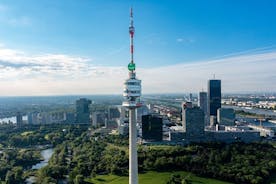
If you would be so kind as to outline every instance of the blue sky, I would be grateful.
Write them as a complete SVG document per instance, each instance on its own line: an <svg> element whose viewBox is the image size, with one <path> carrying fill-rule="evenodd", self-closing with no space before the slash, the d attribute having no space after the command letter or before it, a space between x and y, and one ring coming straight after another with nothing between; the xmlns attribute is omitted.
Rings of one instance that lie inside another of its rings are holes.
<svg viewBox="0 0 276 184"><path fill-rule="evenodd" d="M144 0L134 1L123 0L119 1L81 0L61 0L57 1L51 0L28 0L24 1L14 0L1 0L0 5L0 68L5 69L0 76L0 83L5 84L8 80L13 87L0 94L29 95L28 89L33 89L32 95L91 93L120 93L121 87L98 84L97 88L81 86L64 90L63 85L78 85L74 81L91 78L87 82L94 83L103 73L117 76L115 84L119 84L125 78L123 74L128 72L123 69L129 61L129 37L128 33L129 19L129 9L132 5L134 11L134 22L136 30L135 37L135 60L142 73L153 68L163 70L172 66L185 66L193 64L205 64L218 59L240 58L240 56L253 56L264 53L270 55L276 51L276 2L272 0L254 1L255 0L231 1L216 0L208 1L201 0L195 1ZM222 72L213 71L211 64L210 69L200 76L203 81L201 85L188 86L182 85L178 87L173 85L175 79L171 79L165 84L167 88L163 92L187 92L201 89L213 72L230 83L234 83L231 77ZM262 81L242 90L236 86L231 86L224 91L259 91L276 90L267 86L259 85ZM145 92L161 91L154 82L146 87ZM39 86L46 81L49 85L47 89ZM271 84L275 83L274 75L268 78ZM20 80L24 80L28 87L20 86ZM265 68L259 67L259 73L267 72ZM21 89L22 93L13 91L17 89ZM152 80L149 76L143 80ZM246 77L242 71L239 75ZM175 75L173 71L167 75Z"/></svg>

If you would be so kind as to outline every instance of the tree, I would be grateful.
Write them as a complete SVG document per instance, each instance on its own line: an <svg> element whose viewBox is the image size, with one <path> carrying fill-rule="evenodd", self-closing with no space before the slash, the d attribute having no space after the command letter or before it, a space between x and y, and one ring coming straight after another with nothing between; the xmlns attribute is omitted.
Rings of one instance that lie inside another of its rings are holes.
<svg viewBox="0 0 276 184"><path fill-rule="evenodd" d="M53 178L49 177L45 177L42 181L41 184L56 184L57 182L58 181Z"/></svg>
<svg viewBox="0 0 276 184"><path fill-rule="evenodd" d="M76 176L74 180L74 184L86 184L86 182L84 180L84 176L79 174L79 175Z"/></svg>

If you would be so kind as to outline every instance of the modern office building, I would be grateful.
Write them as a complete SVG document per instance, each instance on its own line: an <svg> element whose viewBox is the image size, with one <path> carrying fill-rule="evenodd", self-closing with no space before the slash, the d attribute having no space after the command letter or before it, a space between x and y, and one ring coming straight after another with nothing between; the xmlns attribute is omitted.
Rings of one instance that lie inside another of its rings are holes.
<svg viewBox="0 0 276 184"><path fill-rule="evenodd" d="M207 106L208 108L208 103L207 92L201 91L203 92L199 92L199 96L198 105L200 108L204 113L204 118L205 126L208 126L210 123L210 119L208 113Z"/></svg>
<svg viewBox="0 0 276 184"><path fill-rule="evenodd" d="M208 103L207 98L207 92L205 92L201 91L203 92L199 92L199 96L198 105L202 111L203 111L206 116L207 114L207 107Z"/></svg>
<svg viewBox="0 0 276 184"><path fill-rule="evenodd" d="M65 115L66 118L65 123L71 124L75 122L75 118L76 118L75 114L72 112L66 112Z"/></svg>
<svg viewBox="0 0 276 184"><path fill-rule="evenodd" d="M96 127L103 126L107 123L106 122L105 113L103 112L93 112L92 115L92 126Z"/></svg>
<svg viewBox="0 0 276 184"><path fill-rule="evenodd" d="M19 112L17 112L16 117L16 122L17 126L22 126L23 124L23 118L21 113Z"/></svg>
<svg viewBox="0 0 276 184"><path fill-rule="evenodd" d="M213 79L208 81L208 107L207 105L208 115L211 116L217 116L217 109L221 108L221 80L220 80Z"/></svg>
<svg viewBox="0 0 276 184"><path fill-rule="evenodd" d="M51 123L52 125L52 123L56 124L59 123L57 124L61 123L65 123L66 119L66 113L64 112L53 112L49 114L48 113L49 119L50 121L46 123Z"/></svg>
<svg viewBox="0 0 276 184"><path fill-rule="evenodd" d="M189 101L192 102L193 100L193 96L191 92L189 95Z"/></svg>
<svg viewBox="0 0 276 184"><path fill-rule="evenodd" d="M85 98L82 98L76 101L76 123L83 124L89 124L90 122L90 116L89 105L91 104L91 100L89 100Z"/></svg>
<svg viewBox="0 0 276 184"><path fill-rule="evenodd" d="M38 117L39 116L39 112L30 112L32 113L28 113L27 117L28 116L27 120L28 118L28 124L40 124Z"/></svg>
<svg viewBox="0 0 276 184"><path fill-rule="evenodd" d="M119 108L121 107L117 106L110 106L108 109L108 119L111 120L117 119L120 118L120 113Z"/></svg>
<svg viewBox="0 0 276 184"><path fill-rule="evenodd" d="M144 140L151 141L162 141L163 134L162 131L162 125L163 125L162 121L163 121L161 117L151 114L147 115L143 115L142 118L142 137Z"/></svg>
<svg viewBox="0 0 276 184"><path fill-rule="evenodd" d="M234 109L230 108L219 108L217 111L217 121L219 125L232 126L236 125L235 124L235 114Z"/></svg>
<svg viewBox="0 0 276 184"><path fill-rule="evenodd" d="M204 112L198 107L193 107L188 103L189 104L186 103L182 104L182 117L183 129L186 135L186 139L189 141L199 141L203 139L204 137Z"/></svg>
<svg viewBox="0 0 276 184"><path fill-rule="evenodd" d="M124 135L128 135L129 133L129 109L123 106L119 106L118 109L120 113L120 118L119 118L116 120L119 134Z"/></svg>

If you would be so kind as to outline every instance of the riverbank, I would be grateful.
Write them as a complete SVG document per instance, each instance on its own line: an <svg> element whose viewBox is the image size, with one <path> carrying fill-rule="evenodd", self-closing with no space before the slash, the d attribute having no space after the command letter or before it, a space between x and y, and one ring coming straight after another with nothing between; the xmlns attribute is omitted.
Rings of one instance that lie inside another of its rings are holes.
<svg viewBox="0 0 276 184"><path fill-rule="evenodd" d="M53 148L47 148L49 149L42 150L40 153L43 159L44 160L40 160L42 161L36 164L31 167L30 171L41 169L43 167L47 166L50 159L54 152ZM32 184L36 182L36 177L32 171L29 175L30 176L26 178L25 183L28 184Z"/></svg>
<svg viewBox="0 0 276 184"><path fill-rule="evenodd" d="M53 152L53 148L49 148L41 151L41 155L43 158L43 160L41 162L34 165L33 165L31 169L34 170L40 169L41 168L47 165L54 151Z"/></svg>

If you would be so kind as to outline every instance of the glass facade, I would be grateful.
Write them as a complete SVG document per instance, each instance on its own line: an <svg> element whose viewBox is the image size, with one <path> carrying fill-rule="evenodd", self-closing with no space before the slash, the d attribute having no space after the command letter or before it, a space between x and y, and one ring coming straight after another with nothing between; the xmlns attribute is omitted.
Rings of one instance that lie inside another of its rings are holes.
<svg viewBox="0 0 276 184"><path fill-rule="evenodd" d="M142 138L146 140L157 141L162 141L162 118L157 116L149 115L145 115L143 116L142 117Z"/></svg>
<svg viewBox="0 0 276 184"><path fill-rule="evenodd" d="M221 80L209 80L208 85L208 114L211 116L217 116L217 109L221 108Z"/></svg>

